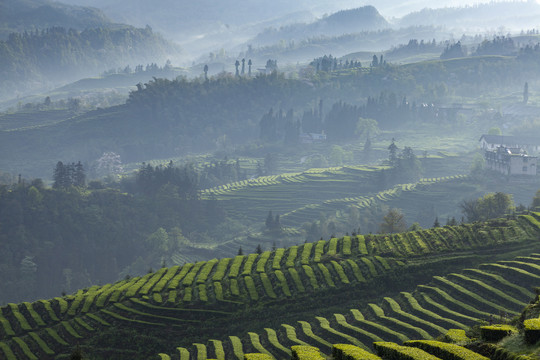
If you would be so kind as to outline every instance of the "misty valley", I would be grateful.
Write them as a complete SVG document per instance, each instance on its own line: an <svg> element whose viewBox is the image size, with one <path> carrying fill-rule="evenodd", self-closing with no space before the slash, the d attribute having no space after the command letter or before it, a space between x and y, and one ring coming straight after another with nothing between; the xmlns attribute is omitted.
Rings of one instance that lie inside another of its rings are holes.
<svg viewBox="0 0 540 360"><path fill-rule="evenodd" d="M345 0L284 2L199 1L85 0L2 0L0 6L0 360L66 359L245 360L297 359L540 360L540 157L540 3L533 1L469 3L464 1L400 2L385 0L372 4Z"/></svg>

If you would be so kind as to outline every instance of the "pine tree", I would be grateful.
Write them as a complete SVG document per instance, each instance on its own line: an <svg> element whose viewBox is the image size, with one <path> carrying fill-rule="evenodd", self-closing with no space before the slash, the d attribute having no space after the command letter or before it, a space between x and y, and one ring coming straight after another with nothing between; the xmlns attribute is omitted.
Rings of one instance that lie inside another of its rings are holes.
<svg viewBox="0 0 540 360"><path fill-rule="evenodd" d="M263 251L261 246L262 245L258 244L256 249L256 253L260 255L260 253L261 255Z"/></svg>
<svg viewBox="0 0 540 360"><path fill-rule="evenodd" d="M438 217L436 217L434 222L433 227L440 227L440 223L439 222Z"/></svg>
<svg viewBox="0 0 540 360"><path fill-rule="evenodd" d="M267 218L265 222L266 229L271 230L273 229L274 222L274 218L272 214L272 213L271 209L268 214Z"/></svg>
<svg viewBox="0 0 540 360"><path fill-rule="evenodd" d="M84 169L82 163L79 161L75 166L74 178L73 185L74 185L78 187L84 187L85 185L86 177Z"/></svg>
<svg viewBox="0 0 540 360"><path fill-rule="evenodd" d="M57 162L53 175L53 188L57 189L61 188L65 188L67 186L66 181L67 172L65 167L63 163L60 161Z"/></svg>
<svg viewBox="0 0 540 360"><path fill-rule="evenodd" d="M389 154L389 161L392 166L395 166L397 163L397 152L398 148L395 144L395 139L393 138L391 143L388 148Z"/></svg>

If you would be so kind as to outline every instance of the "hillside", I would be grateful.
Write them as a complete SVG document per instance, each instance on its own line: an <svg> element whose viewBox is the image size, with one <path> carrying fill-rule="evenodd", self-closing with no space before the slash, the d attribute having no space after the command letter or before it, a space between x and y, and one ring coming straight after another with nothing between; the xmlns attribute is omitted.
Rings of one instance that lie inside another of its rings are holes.
<svg viewBox="0 0 540 360"><path fill-rule="evenodd" d="M7 359L51 359L69 355L77 346L92 359L108 358L129 359L165 358L170 354L173 359L241 358L248 352L268 353L277 358L289 358L291 344L316 345L327 355L332 344L345 342L369 349L372 341L404 341L410 339L432 339L452 328L465 328L502 312L516 316L534 295L529 288L540 280L540 257L536 253L540 246L535 240L540 234L540 214L533 213L514 218L392 235L356 235L265 252L160 269L144 276L127 279L117 283L81 289L75 294L32 303L10 304L1 308L0 350Z"/></svg>
<svg viewBox="0 0 540 360"><path fill-rule="evenodd" d="M46 0L5 0L0 3L0 40L5 40L10 33L21 33L26 31L30 32L55 27L71 28L81 30L88 28L107 27L112 26L111 22L102 11L95 8L69 5L58 2Z"/></svg>
<svg viewBox="0 0 540 360"><path fill-rule="evenodd" d="M173 56L179 52L178 47L171 44L157 34L153 32L151 28L139 29L129 26L121 26L113 29L105 28L95 28L79 31L71 28L55 27L28 33L13 33L4 41L0 41L0 61L3 65L0 74L3 80L0 89L0 97L6 99L30 92L39 91L43 89L87 76L96 75L104 71L119 67L123 69L130 65L146 64L158 62L164 64L169 56Z"/></svg>
<svg viewBox="0 0 540 360"><path fill-rule="evenodd" d="M250 42L259 46L272 44L284 39L288 42L305 40L310 38L340 36L357 33L387 29L391 26L380 14L374 6L365 6L359 8L344 10L331 14L309 24L301 23L293 24L276 28L264 29L266 30L258 35Z"/></svg>
<svg viewBox="0 0 540 360"><path fill-rule="evenodd" d="M471 30L475 31L482 28L490 28L495 29L501 26L515 31L533 28L536 26L535 20L540 12L540 7L538 3L533 1L517 2L503 1L501 2L493 2L471 6L435 8L425 8L421 10L410 13L400 19L398 23L401 27L424 25L431 25L444 26L451 29Z"/></svg>
<svg viewBox="0 0 540 360"><path fill-rule="evenodd" d="M424 107L419 104L439 103L443 106L456 96L461 96L462 101L474 101L481 92L485 96L501 85L500 93L508 94L523 86L524 81L531 81L538 75L537 53L532 53L530 58L493 56L429 61L399 66L389 66L364 70L344 69L328 75L319 74L301 79L290 79L281 74L267 76L245 77L221 76L203 82L201 78L191 81L181 78L173 81L158 79L146 83L133 92L125 105L96 110L56 124L0 132L0 169L16 169L24 175L43 177L58 160L70 156L74 161L92 162L106 150L113 151L129 162L137 162L183 155L192 152L216 150L226 134L226 146L242 145L261 138L260 119L272 109L277 117L280 111L292 110L295 122L312 112L321 98L325 98L322 119L334 120L340 117L329 118L329 107L334 105L345 112L352 107L355 117L344 131L351 140L355 137L354 119L361 117L377 119L379 128L388 129L412 126L418 131L424 131L425 124L458 124L457 112L470 110L463 107L445 110L442 118L437 115L436 107ZM461 125L451 127L453 131L478 132L478 121L468 121ZM153 33L147 29L136 31L149 41Z"/></svg>

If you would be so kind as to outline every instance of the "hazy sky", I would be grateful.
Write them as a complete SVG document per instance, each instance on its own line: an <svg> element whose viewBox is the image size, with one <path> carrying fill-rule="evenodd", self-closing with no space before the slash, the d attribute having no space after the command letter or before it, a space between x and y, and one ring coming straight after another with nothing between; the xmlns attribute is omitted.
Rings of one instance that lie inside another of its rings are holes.
<svg viewBox="0 0 540 360"><path fill-rule="evenodd" d="M407 1L393 0L350 0L316 1L304 2L316 7L311 9L316 12L323 11L334 11L337 9L352 8L367 5L373 5L381 12L383 16L392 17L400 17L412 11L417 11L426 8L455 7L460 6L473 5L483 3L493 2L493 0L474 1L464 0L434 0L430 1L422 0L411 0ZM125 0L60 0L60 2L106 8L113 6L114 3L125 3ZM154 0L155 6L159 6L160 0ZM528 0L534 2L536 0Z"/></svg>

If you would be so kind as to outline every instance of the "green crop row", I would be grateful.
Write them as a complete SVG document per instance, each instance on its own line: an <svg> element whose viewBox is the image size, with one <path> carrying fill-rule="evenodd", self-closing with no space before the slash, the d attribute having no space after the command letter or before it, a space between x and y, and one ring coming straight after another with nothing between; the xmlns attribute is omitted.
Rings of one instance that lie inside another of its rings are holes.
<svg viewBox="0 0 540 360"><path fill-rule="evenodd" d="M274 273L279 282L280 285L283 292L286 296L291 297L292 295L285 276L281 270L276 270Z"/></svg>
<svg viewBox="0 0 540 360"><path fill-rule="evenodd" d="M22 304L23 304L30 315L33 319L37 326L43 326L47 325L45 323L39 314L36 312L31 304L27 302L23 302Z"/></svg>
<svg viewBox="0 0 540 360"><path fill-rule="evenodd" d="M288 254L285 265L288 268L294 267L298 251L298 246L293 246L288 249Z"/></svg>
<svg viewBox="0 0 540 360"><path fill-rule="evenodd" d="M265 328L267 335L268 340L271 345L280 350L289 356L291 356L291 351L282 345L279 341L276 331L270 328Z"/></svg>
<svg viewBox="0 0 540 360"><path fill-rule="evenodd" d="M334 335L334 336L342 338L350 343L363 348L366 349L365 345L355 337L351 336L331 327L330 323L326 318L322 317L316 317L316 318L319 322L319 324L320 328Z"/></svg>
<svg viewBox="0 0 540 360"><path fill-rule="evenodd" d="M5 343L1 341L0 342L0 349L3 353L4 355L6 360L17 360L17 358L9 346Z"/></svg>
<svg viewBox="0 0 540 360"><path fill-rule="evenodd" d="M192 301L193 300L193 296L192 287L188 287L184 288L184 293L182 299L182 301L188 303Z"/></svg>
<svg viewBox="0 0 540 360"><path fill-rule="evenodd" d="M27 359L32 360L38 360L38 357L31 351L29 347L22 339L18 337L14 337L13 340L20 348Z"/></svg>
<svg viewBox="0 0 540 360"><path fill-rule="evenodd" d="M316 243L315 248L315 250L313 260L316 264L317 263L321 261L321 258L324 252L324 249L326 242L325 240L320 240Z"/></svg>
<svg viewBox="0 0 540 360"><path fill-rule="evenodd" d="M489 360L489 358L483 356L470 350L455 344L451 344L433 340L412 340L404 343L405 346L409 346L419 348L427 352L440 358L451 358L457 360L463 359L464 360Z"/></svg>
<svg viewBox="0 0 540 360"><path fill-rule="evenodd" d="M266 264L272 252L270 251L264 251L260 256L256 266L256 271L259 273L264 273L266 270Z"/></svg>
<svg viewBox="0 0 540 360"><path fill-rule="evenodd" d="M8 336L14 336L15 334L15 333L9 322L2 314L2 310L0 307L0 324L1 324L4 331Z"/></svg>
<svg viewBox="0 0 540 360"><path fill-rule="evenodd" d="M49 317L52 321L59 321L59 319L53 309L50 302L46 300L39 300L39 301L42 305L46 311Z"/></svg>
<svg viewBox="0 0 540 360"><path fill-rule="evenodd" d="M112 284L107 284L107 285L100 287L94 288L90 288L88 292L85 295L85 300L83 306L81 310L82 313L87 313L90 309L91 307L94 303L95 299L100 297L98 296L107 291L112 287Z"/></svg>
<svg viewBox="0 0 540 360"><path fill-rule="evenodd" d="M121 288L127 284L129 282L125 280L121 280L123 281L118 282L101 293L99 295L96 301L96 306L99 308L104 307L106 301L109 297L109 295L114 294L116 293L119 297L120 293L120 288ZM118 297L115 299L118 300Z"/></svg>
<svg viewBox="0 0 540 360"><path fill-rule="evenodd" d="M216 267L216 270L212 278L213 283L214 282L218 282L222 280L225 276L225 274L228 268L228 266L231 260L231 258L224 258L219 261L219 262Z"/></svg>
<svg viewBox="0 0 540 360"><path fill-rule="evenodd" d="M300 276L295 268L292 267L288 269L288 271L294 283L297 290L301 293L305 292L305 288L301 280Z"/></svg>
<svg viewBox="0 0 540 360"><path fill-rule="evenodd" d="M317 280L312 268L308 265L303 265L302 267L306 276L308 277L310 285L311 285L314 290L318 289L319 287Z"/></svg>
<svg viewBox="0 0 540 360"><path fill-rule="evenodd" d="M501 340L505 337L517 332L517 329L513 326L508 325L504 324L494 324L496 325L482 326L480 327L481 333L481 338L486 341L491 342L497 342Z"/></svg>
<svg viewBox="0 0 540 360"><path fill-rule="evenodd" d="M218 260L217 259L213 259L208 261L207 261L202 268L200 273L197 277L197 284L201 284L205 283L208 278L209 274L210 274L214 267L218 262Z"/></svg>
<svg viewBox="0 0 540 360"><path fill-rule="evenodd" d="M380 360L380 357L377 356L359 347L353 345L347 344L334 344L332 348L332 353L333 359L338 360Z"/></svg>
<svg viewBox="0 0 540 360"><path fill-rule="evenodd" d="M139 290L154 274L150 273L151 274L147 274L141 278L136 282L127 288L125 295L128 298L135 296Z"/></svg>
<svg viewBox="0 0 540 360"><path fill-rule="evenodd" d="M459 345L462 345L467 343L471 341L471 339L466 335L466 331L463 329L450 329L445 333L444 338L443 338L445 342L452 343Z"/></svg>
<svg viewBox="0 0 540 360"><path fill-rule="evenodd" d="M175 275L174 276L167 287L170 290L176 290L179 288L179 284L190 271L194 264L190 263L186 263L188 264L183 265L180 271L180 272Z"/></svg>
<svg viewBox="0 0 540 360"><path fill-rule="evenodd" d="M152 292L156 293L157 292L161 292L165 287L168 282L171 281L174 276L177 272L180 267L180 266L177 265L172 267L168 268L163 276L157 283L152 290Z"/></svg>
<svg viewBox="0 0 540 360"><path fill-rule="evenodd" d="M154 285L160 280L167 270L167 268L162 268L155 272L141 288L139 294L144 295L148 294Z"/></svg>
<svg viewBox="0 0 540 360"><path fill-rule="evenodd" d="M69 334L73 337L78 339L82 339L83 337L77 333L70 323L67 321L61 321L60 323L62 326L67 332Z"/></svg>
<svg viewBox="0 0 540 360"><path fill-rule="evenodd" d="M95 331L95 329L93 328L80 317L78 317L74 318L74 320L78 325L85 329L89 331Z"/></svg>
<svg viewBox="0 0 540 360"><path fill-rule="evenodd" d="M229 278L234 278L238 277L240 270L242 264L246 256L238 255L233 260L232 264L230 268L229 274Z"/></svg>
<svg viewBox="0 0 540 360"><path fill-rule="evenodd" d="M432 355L421 349L412 347L402 346L395 343L389 342L377 342L373 344L373 345L378 355L385 359L392 360L440 360L437 356Z"/></svg>
<svg viewBox="0 0 540 360"><path fill-rule="evenodd" d="M272 269L275 270L280 270L281 268L281 261L283 256L285 252L285 249L281 248L274 250L274 255L272 263Z"/></svg>
<svg viewBox="0 0 540 360"><path fill-rule="evenodd" d="M291 359L294 360L324 360L325 358L321 354L319 349L312 346L296 345L291 347L292 356Z"/></svg>
<svg viewBox="0 0 540 360"><path fill-rule="evenodd" d="M192 285L196 276L205 263L204 261L200 261L195 264L190 270L185 277L182 282L183 287L188 287Z"/></svg>
<svg viewBox="0 0 540 360"><path fill-rule="evenodd" d="M351 245L351 237L349 236L345 236L342 241L342 251L343 255L348 256L349 256L352 254Z"/></svg>
<svg viewBox="0 0 540 360"><path fill-rule="evenodd" d="M428 317L446 325L456 326L462 329L467 329L468 327L462 323L459 322L452 319L445 318L434 312L426 309L421 306L416 298L415 298L409 293L405 292L401 292L400 295L411 308L414 311L424 316Z"/></svg>
<svg viewBox="0 0 540 360"><path fill-rule="evenodd" d="M302 250L300 261L302 265L308 265L311 253L311 251L313 247L313 243L307 243L303 245Z"/></svg>
<svg viewBox="0 0 540 360"><path fill-rule="evenodd" d="M59 344L64 346L68 346L69 345L58 333L55 329L48 327L49 328L45 328L45 332L54 340Z"/></svg>
<svg viewBox="0 0 540 360"><path fill-rule="evenodd" d="M255 253L253 254L249 254L245 263L244 266L242 273L243 276L247 275L251 275L252 271L252 266L253 268L254 263L258 256L259 255Z"/></svg>
<svg viewBox="0 0 540 360"><path fill-rule="evenodd" d="M245 284L249 294L251 300L256 301L259 299L259 296L256 289L255 284L251 276L245 276L244 279Z"/></svg>
<svg viewBox="0 0 540 360"><path fill-rule="evenodd" d="M12 303L11 303L7 305L10 309L13 316L15 317L19 324L22 330L28 330L28 331L32 330L32 328L29 324L26 318L20 313L17 305Z"/></svg>
<svg viewBox="0 0 540 360"><path fill-rule="evenodd" d="M320 263L316 264L323 275L323 276L327 284L331 287L335 287L335 283L333 282L332 277L328 269L324 264Z"/></svg>

